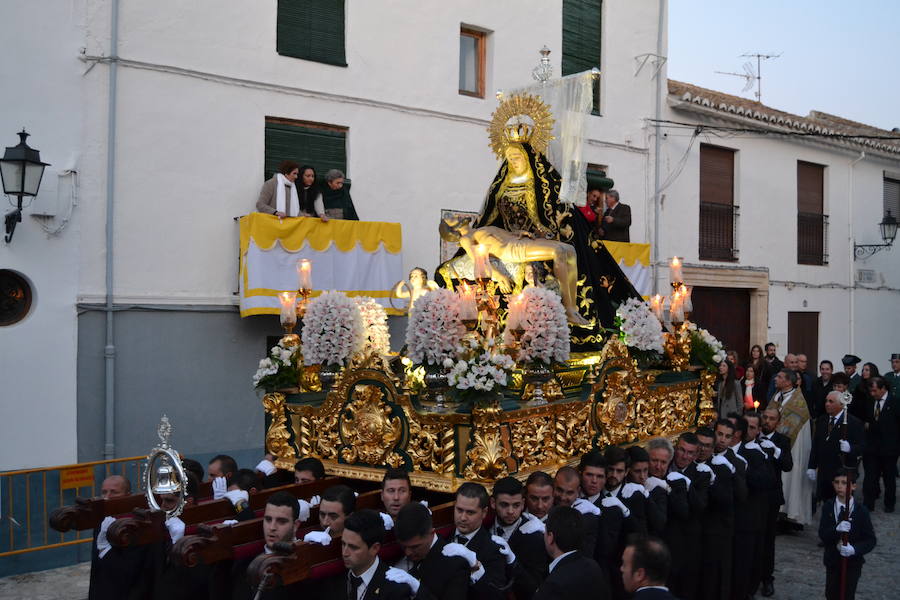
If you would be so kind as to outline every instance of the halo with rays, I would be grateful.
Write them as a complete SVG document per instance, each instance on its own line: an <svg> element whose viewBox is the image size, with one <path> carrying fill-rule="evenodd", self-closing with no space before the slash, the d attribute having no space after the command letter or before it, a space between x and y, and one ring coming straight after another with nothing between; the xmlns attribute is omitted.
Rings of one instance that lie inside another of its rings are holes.
<svg viewBox="0 0 900 600"><path fill-rule="evenodd" d="M506 131L517 129L517 125L524 123L532 127L530 138L522 141L529 141L533 149L541 153L546 153L549 142L554 138L551 133L555 121L548 105L542 102L539 97L528 94L516 94L502 101L494 112L488 129L491 147L496 155L501 159L506 148L511 143ZM532 122L523 121L521 117L527 117Z"/></svg>

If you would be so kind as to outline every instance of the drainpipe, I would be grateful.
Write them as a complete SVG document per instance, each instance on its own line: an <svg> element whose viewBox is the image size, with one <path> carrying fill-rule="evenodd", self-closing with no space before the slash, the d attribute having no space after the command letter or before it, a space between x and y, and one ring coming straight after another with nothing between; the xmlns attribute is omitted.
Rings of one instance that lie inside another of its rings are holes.
<svg viewBox="0 0 900 600"><path fill-rule="evenodd" d="M105 436L104 459L115 458L115 366L116 350L114 332L113 292L114 220L114 194L115 176L117 79L119 0L112 0L111 7L108 99L106 222L105 228L106 240L105 282L106 296L105 306L106 340L104 350L105 372Z"/></svg>
<svg viewBox="0 0 900 600"><path fill-rule="evenodd" d="M857 158L850 162L848 176L849 184L848 197L849 195L848 210L848 238L850 242L851 257L848 268L849 302L849 351L852 355L855 351L855 272L855 254L853 246L855 242L853 227L853 222L854 208L853 204L854 190L853 186L854 180L854 169L857 163L863 160L866 156L865 152L861 152Z"/></svg>
<svg viewBox="0 0 900 600"><path fill-rule="evenodd" d="M663 90L662 83L662 71L660 66L656 73L655 114L654 172L653 231L652 256L653 294L657 294L659 287L658 279L660 202L660 175L661 129L660 123L662 106L661 108ZM657 60L662 60L663 50L663 31L666 0L660 0L658 14L657 46L656 50Z"/></svg>

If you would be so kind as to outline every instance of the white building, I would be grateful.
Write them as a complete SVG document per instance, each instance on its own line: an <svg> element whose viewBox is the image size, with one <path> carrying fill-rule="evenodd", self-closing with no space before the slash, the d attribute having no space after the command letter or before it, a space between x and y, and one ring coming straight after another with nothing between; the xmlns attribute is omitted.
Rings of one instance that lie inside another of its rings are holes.
<svg viewBox="0 0 900 600"><path fill-rule="evenodd" d="M768 138L734 138L721 145L737 150L734 196L741 207L737 262L701 261L698 251L699 145L705 133L687 151L685 132L663 128L658 162L652 119L731 124L739 117L725 111L697 112L703 108L666 89L666 3L608 0L422 3L411 0L250 2L240 0L129 2L110 0L7 1L0 6L0 31L8 49L0 58L3 72L16 89L0 98L0 145L12 145L23 124L48 166L40 196L26 212L12 242L1 249L0 267L23 275L34 290L34 303L22 322L0 328L5 355L0 374L7 386L0 416L0 469L142 454L155 442L154 425L164 411L173 420L178 450L195 455L229 450L245 463L262 442L263 416L249 380L257 361L279 329L274 317L239 318L236 311L238 229L232 218L252 210L258 190L284 143L299 140L291 151L321 168L342 167L353 181L353 198L361 219L397 221L403 225L405 268L438 264L437 221L442 208L477 210L498 165L487 144L486 126L496 105L494 90L528 85L541 46L548 45L557 74L601 67L598 114L589 118L585 156L610 176L633 213L632 241L657 242L656 257L685 256L697 286L752 289L746 321L752 343L773 340L785 346L789 311L820 312L819 356L837 359L847 350L883 364L892 344L883 324L897 324L898 263L890 252L854 264L850 239L876 242L884 172L900 172L898 155L849 145ZM825 165L825 212L829 215L828 266L796 265L796 160ZM855 283L859 266L875 271L876 292ZM656 165L664 193L654 230ZM774 230L769 214L781 217L784 230Z"/></svg>

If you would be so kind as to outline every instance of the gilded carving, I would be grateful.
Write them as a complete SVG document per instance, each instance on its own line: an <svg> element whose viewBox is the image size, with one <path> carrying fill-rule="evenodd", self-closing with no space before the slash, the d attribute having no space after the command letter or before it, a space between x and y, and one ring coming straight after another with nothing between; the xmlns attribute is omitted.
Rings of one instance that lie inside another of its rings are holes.
<svg viewBox="0 0 900 600"><path fill-rule="evenodd" d="M509 450L503 442L500 430L500 409L496 405L486 407L476 407L473 411L473 419L476 426L472 436L472 445L467 454L469 462L465 470L466 478L485 480L492 480L508 475L507 459L510 455Z"/></svg>
<svg viewBox="0 0 900 600"><path fill-rule="evenodd" d="M555 431L553 419L550 415L534 415L530 417L510 423L512 454L519 459L519 471L552 461L555 457L554 443Z"/></svg>
<svg viewBox="0 0 900 600"><path fill-rule="evenodd" d="M340 425L341 435L345 445L341 451L341 457L349 464L360 462L371 464L395 463L391 466L399 466L404 460L398 455L392 457L394 447L403 435L403 425L399 416L392 416L393 409L385 402L383 389L379 386L371 384L359 384L354 387L351 399L344 410Z"/></svg>
<svg viewBox="0 0 900 600"><path fill-rule="evenodd" d="M286 469L292 469L297 459L295 451L289 442L290 436L287 427L287 419L285 413L285 395L279 392L265 394L262 401L264 410L273 417L265 437L265 446L268 452L274 455L276 467Z"/></svg>
<svg viewBox="0 0 900 600"><path fill-rule="evenodd" d="M555 448L557 456L564 459L583 454L592 448L593 430L591 426L591 404L582 402L572 402L561 405L555 420Z"/></svg>

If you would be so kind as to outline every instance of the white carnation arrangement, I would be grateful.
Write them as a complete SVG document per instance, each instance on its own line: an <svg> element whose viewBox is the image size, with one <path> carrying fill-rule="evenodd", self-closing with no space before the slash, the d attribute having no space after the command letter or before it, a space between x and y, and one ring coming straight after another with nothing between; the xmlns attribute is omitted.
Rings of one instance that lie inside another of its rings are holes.
<svg viewBox="0 0 900 600"><path fill-rule="evenodd" d="M488 338L483 344L479 339L465 338L457 349L458 359L446 358L443 363L444 367L449 369L448 378L449 384L465 394L477 392L500 392L499 388L506 386L509 380L510 374L515 365L513 360L493 338Z"/></svg>
<svg viewBox="0 0 900 600"><path fill-rule="evenodd" d="M562 363L569 359L570 333L564 308L558 295L551 291L540 287L530 286L521 293L521 316L519 324L522 330L517 358L520 363L541 362L549 365L555 362ZM504 331L503 344L510 348L514 343L513 333L508 328Z"/></svg>
<svg viewBox="0 0 900 600"><path fill-rule="evenodd" d="M359 297L355 299L361 315L363 327L363 353L374 353L380 355L387 354L390 350L390 337L387 322L386 310L371 297Z"/></svg>
<svg viewBox="0 0 900 600"><path fill-rule="evenodd" d="M259 361L258 368L252 379L254 387L259 387L268 390L295 386L299 375L298 366L299 355L297 351L300 346L287 347L283 346L280 340L277 345L271 348L267 357Z"/></svg>
<svg viewBox="0 0 900 600"><path fill-rule="evenodd" d="M648 351L660 353L664 353L663 333L660 321L654 314L647 303L638 298L629 298L617 308L616 315L620 321L620 330L623 335L626 346L642 351Z"/></svg>
<svg viewBox="0 0 900 600"><path fill-rule="evenodd" d="M362 350L364 343L364 329L361 311L355 300L342 293L334 291L328 291L309 302L303 319L302 342L302 350L305 365L321 364L326 365L338 364L343 365L351 357Z"/></svg>
<svg viewBox="0 0 900 600"><path fill-rule="evenodd" d="M723 344L708 331L705 328L698 327L695 323L691 322L687 324L687 329L691 338L691 357L693 364L698 362L709 368L715 368L721 361L725 360L726 356Z"/></svg>
<svg viewBox="0 0 900 600"><path fill-rule="evenodd" d="M460 317L461 302L456 293L446 289L436 289L428 292L417 299L409 314L406 336L407 354L414 364L444 365L447 359L455 358L459 341L464 335L466 331Z"/></svg>

